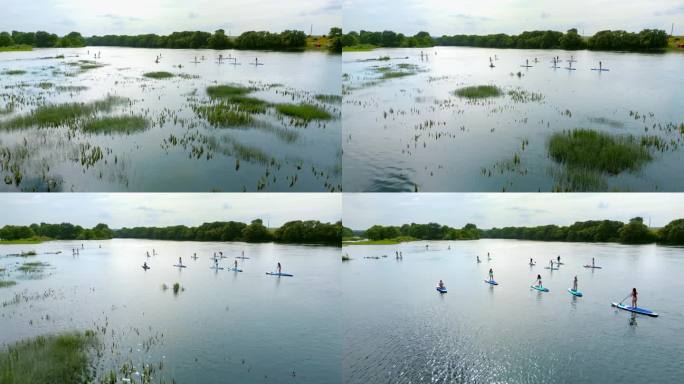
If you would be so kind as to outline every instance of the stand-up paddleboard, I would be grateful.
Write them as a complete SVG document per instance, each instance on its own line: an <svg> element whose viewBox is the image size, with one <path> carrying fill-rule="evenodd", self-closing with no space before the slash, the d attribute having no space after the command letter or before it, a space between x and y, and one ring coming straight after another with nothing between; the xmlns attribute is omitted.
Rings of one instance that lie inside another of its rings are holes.
<svg viewBox="0 0 684 384"><path fill-rule="evenodd" d="M544 266L545 269L553 270L557 270L560 268L545 267Z"/></svg>
<svg viewBox="0 0 684 384"><path fill-rule="evenodd" d="M144 266L144 265L141 267L145 270L147 270L151 268L148 266Z"/></svg>
<svg viewBox="0 0 684 384"><path fill-rule="evenodd" d="M210 269L221 270L225 269L222 267L217 267L213 266L211 267L210 268Z"/></svg>
<svg viewBox="0 0 684 384"><path fill-rule="evenodd" d="M441 293L443 294L448 292L447 291L446 287L442 288L438 287L436 287L436 290Z"/></svg>
<svg viewBox="0 0 684 384"><path fill-rule="evenodd" d="M492 285L498 285L498 283L496 281L492 280L484 280L484 282L489 284Z"/></svg>
<svg viewBox="0 0 684 384"><path fill-rule="evenodd" d="M559 262L555 262L556 265L563 265L566 263Z"/></svg>
<svg viewBox="0 0 684 384"><path fill-rule="evenodd" d="M627 306L623 304L616 303L612 303L611 305L620 309L635 313L641 314L653 317L658 317L658 314L649 310L644 308Z"/></svg>
<svg viewBox="0 0 684 384"><path fill-rule="evenodd" d="M572 288L568 288L568 291L573 295L578 297L582 297L583 295L581 291L573 290Z"/></svg>
<svg viewBox="0 0 684 384"><path fill-rule="evenodd" d="M184 268L188 267L186 265L176 264L172 266L174 266L175 267Z"/></svg>
<svg viewBox="0 0 684 384"><path fill-rule="evenodd" d="M537 264L535 263L529 263L530 266L534 266Z"/></svg>
<svg viewBox="0 0 684 384"><path fill-rule="evenodd" d="M549 289L545 287L542 286L540 287L533 285L531 285L531 289L532 288L541 292L549 292Z"/></svg>
<svg viewBox="0 0 684 384"><path fill-rule="evenodd" d="M230 268L227 270L231 271L238 272L243 272L243 270L235 268Z"/></svg>
<svg viewBox="0 0 684 384"><path fill-rule="evenodd" d="M194 256L190 258L194 259L192 260L196 260L200 257Z"/></svg>
<svg viewBox="0 0 684 384"><path fill-rule="evenodd" d="M609 69L601 68L591 68L592 71L609 71Z"/></svg>
<svg viewBox="0 0 684 384"><path fill-rule="evenodd" d="M248 257L240 256L238 256L234 258L238 259L251 259Z"/></svg>
<svg viewBox="0 0 684 384"><path fill-rule="evenodd" d="M575 68L567 67L564 69L569 70L573 70L573 71L577 69Z"/></svg>
<svg viewBox="0 0 684 384"><path fill-rule="evenodd" d="M266 272L266 275L288 277L293 277L293 275L292 274L284 273L270 272Z"/></svg>
<svg viewBox="0 0 684 384"><path fill-rule="evenodd" d="M601 269L603 268L599 266L585 265L583 266L586 268L597 269Z"/></svg>

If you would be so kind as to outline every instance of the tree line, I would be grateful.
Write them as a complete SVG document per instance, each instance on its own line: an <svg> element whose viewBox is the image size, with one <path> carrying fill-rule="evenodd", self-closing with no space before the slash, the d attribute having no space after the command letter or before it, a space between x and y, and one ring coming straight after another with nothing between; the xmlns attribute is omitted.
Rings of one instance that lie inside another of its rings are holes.
<svg viewBox="0 0 684 384"><path fill-rule="evenodd" d="M247 31L234 38L226 35L224 29L219 29L212 33L200 31L188 31L174 32L169 35L146 34L138 35L111 35L83 37L79 32L72 32L62 37L42 31L34 32L22 32L16 31L0 33L0 46L24 45L41 48L56 47L111 46L146 48L195 49L239 49L262 50L301 50L305 48L307 43L307 36L303 31L293 30L288 30L278 33L274 33L266 31ZM334 52L341 51L341 43L342 29L332 27L328 36L331 43L329 49Z"/></svg>
<svg viewBox="0 0 684 384"><path fill-rule="evenodd" d="M363 232L364 237L373 240L393 239L400 237L409 237L421 240L473 240L484 238L571 242L614 242L628 244L644 244L656 242L669 245L684 245L684 218L672 221L662 228L656 229L649 229L644 223L642 217L634 217L627 223L609 220L577 222L568 226L549 225L530 227L510 227L486 229L479 229L473 224L468 224L459 229L435 223L421 224L407 224L400 226L386 226L374 225ZM349 237L353 236L353 232L347 228L344 233Z"/></svg>
<svg viewBox="0 0 684 384"><path fill-rule="evenodd" d="M0 229L0 240L18 240L42 237L60 240L100 240L116 238L152 239L165 240L190 241L241 241L253 243L264 242L277 242L282 243L340 245L341 241L342 226L341 222L333 223L324 223L317 221L291 221L274 230L267 228L259 218L248 224L234 221L205 223L197 227L180 226L156 227L142 227L111 229L105 224L100 224L90 229L68 223L56 224L33 224L29 226L20 226L6 225Z"/></svg>
<svg viewBox="0 0 684 384"><path fill-rule="evenodd" d="M426 32L421 32L411 37L390 31L376 32L362 31L358 32L350 32L342 36L342 46L351 46L365 44L369 44L380 47L421 47L442 46L457 46L499 48L530 49L601 50L644 51L662 50L666 48L668 43L668 35L664 30L654 29L645 29L637 33L620 30L608 30L600 31L587 39L579 35L577 29L572 28L565 33L550 30L542 31L525 31L518 35L499 34L479 35L444 35L440 37L432 37Z"/></svg>

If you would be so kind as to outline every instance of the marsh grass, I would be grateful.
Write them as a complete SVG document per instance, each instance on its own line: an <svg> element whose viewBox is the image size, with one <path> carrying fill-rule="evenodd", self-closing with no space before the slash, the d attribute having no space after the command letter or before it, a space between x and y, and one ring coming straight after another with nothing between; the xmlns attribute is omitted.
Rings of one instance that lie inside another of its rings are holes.
<svg viewBox="0 0 684 384"><path fill-rule="evenodd" d="M562 167L562 168L554 171L553 175L556 181L554 189L557 192L582 192L603 191L607 190L608 185L603 175L599 171L580 168L574 168Z"/></svg>
<svg viewBox="0 0 684 384"><path fill-rule="evenodd" d="M154 72L148 72L143 74L144 77L155 79L166 79L174 77L175 75L169 72L163 71L158 71Z"/></svg>
<svg viewBox="0 0 684 384"><path fill-rule="evenodd" d="M3 74L8 75L22 75L27 73L27 71L23 70L7 70L3 72Z"/></svg>
<svg viewBox="0 0 684 384"><path fill-rule="evenodd" d="M57 86L56 85L55 90L61 92L78 92L87 90L89 88L86 86L78 86L68 85L66 86Z"/></svg>
<svg viewBox="0 0 684 384"><path fill-rule="evenodd" d="M0 288L4 288L9 287L16 285L16 283L15 281L7 280L0 280Z"/></svg>
<svg viewBox="0 0 684 384"><path fill-rule="evenodd" d="M40 262L27 262L19 266L17 270L26 273L42 272L45 268L49 266L49 264L48 263Z"/></svg>
<svg viewBox="0 0 684 384"><path fill-rule="evenodd" d="M24 239L4 240L0 240L0 244L38 244L47 241L53 240L52 238L46 237L35 236L33 237Z"/></svg>
<svg viewBox="0 0 684 384"><path fill-rule="evenodd" d="M391 79L404 77L414 75L417 73L413 71L387 71L383 73L381 77L383 79Z"/></svg>
<svg viewBox="0 0 684 384"><path fill-rule="evenodd" d="M53 83L47 82L42 82L37 84L37 87L43 89L49 89L53 87L54 85Z"/></svg>
<svg viewBox="0 0 684 384"><path fill-rule="evenodd" d="M121 116L102 117L88 120L82 125L82 129L87 132L100 133L123 133L127 134L144 130L148 128L150 124L148 120L141 116L134 116L127 115Z"/></svg>
<svg viewBox="0 0 684 384"><path fill-rule="evenodd" d="M15 104L12 103L8 104L4 107L0 107L0 115L3 115L12 113L14 110L14 105Z"/></svg>
<svg viewBox="0 0 684 384"><path fill-rule="evenodd" d="M120 97L108 96L107 98L89 103L70 103L55 105L48 105L39 107L28 114L16 117L7 121L0 123L0 128L10 129L15 128L24 128L36 126L41 128L48 127L56 127L75 122L78 118L98 112L108 112L115 106L129 100Z"/></svg>
<svg viewBox="0 0 684 384"><path fill-rule="evenodd" d="M576 129L565 133L554 133L548 143L548 153L553 160L570 168L574 168L598 171L616 175L626 170L636 170L653 158L645 146L639 144L633 136L615 136L593 130L581 129Z"/></svg>
<svg viewBox="0 0 684 384"><path fill-rule="evenodd" d="M502 95L501 89L495 86L489 85L481 85L477 86L472 86L460 88L455 91L454 92L456 96L469 99L478 99L485 98L498 97Z"/></svg>
<svg viewBox="0 0 684 384"><path fill-rule="evenodd" d="M237 96L246 95L254 90L251 88L234 85L219 85L217 86L211 86L207 87L206 91L208 95L212 98L228 98Z"/></svg>
<svg viewBox="0 0 684 384"><path fill-rule="evenodd" d="M532 92L521 89L516 89L508 92L508 94L511 98L513 102L519 103L540 102L544 101L544 96L542 93Z"/></svg>
<svg viewBox="0 0 684 384"><path fill-rule="evenodd" d="M342 96L340 95L324 94L318 94L313 97L318 101L327 103L332 104L340 104L342 101Z"/></svg>
<svg viewBox="0 0 684 384"><path fill-rule="evenodd" d="M31 51L33 50L33 46L20 44L21 45L4 46L0 47L0 52L5 52L24 51Z"/></svg>
<svg viewBox="0 0 684 384"><path fill-rule="evenodd" d="M268 104L266 101L256 98L240 95L229 96L228 101L233 104L236 105L238 110L244 112L253 114L255 113L260 114L266 112Z"/></svg>
<svg viewBox="0 0 684 384"><path fill-rule="evenodd" d="M94 332L89 331L83 333L77 332L58 335L40 336L18 342L8 346L7 350L0 352L0 382L18 384L41 383L52 383L59 384L91 382L93 373L89 363L89 351L97 345L97 338Z"/></svg>
<svg viewBox="0 0 684 384"><path fill-rule="evenodd" d="M255 121L249 113L239 110L237 106L232 105L225 103L219 103L210 105L194 107L196 114L205 119L213 126L218 127L230 127L250 125Z"/></svg>
<svg viewBox="0 0 684 384"><path fill-rule="evenodd" d="M31 250L31 251L24 252L22 251L19 255L20 257L24 257L24 258L28 257L32 257L37 255L36 251Z"/></svg>
<svg viewBox="0 0 684 384"><path fill-rule="evenodd" d="M333 116L325 110L317 106L310 104L303 103L301 104L276 104L275 107L278 112L284 115L300 119L305 121L314 120L327 120L332 119Z"/></svg>

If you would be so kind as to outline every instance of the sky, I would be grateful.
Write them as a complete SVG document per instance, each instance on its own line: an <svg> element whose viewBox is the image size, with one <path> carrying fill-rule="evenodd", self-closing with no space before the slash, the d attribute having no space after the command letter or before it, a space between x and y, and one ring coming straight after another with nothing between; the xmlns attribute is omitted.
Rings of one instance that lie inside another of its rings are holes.
<svg viewBox="0 0 684 384"><path fill-rule="evenodd" d="M85 36L111 34L168 34L174 31L193 30L212 32L218 28L235 35L251 30L265 30L277 32L287 29L303 30L309 32L313 23L313 34L327 34L331 27L340 27L342 20L342 0L112 0L2 0L2 19L0 30L36 31L43 30L62 36L72 31L79 31Z"/></svg>
<svg viewBox="0 0 684 384"><path fill-rule="evenodd" d="M222 221L237 221L247 223L254 219L260 218L272 227L277 227L288 221L297 220L318 220L324 222L335 222L341 220L341 202L339 194L307 193L210 194L198 193L148 194L126 193L91 193L39 194L3 193L0 197L0 227L6 225L27 225L40 222L57 223L67 222L89 228L99 223L106 223L112 228L143 226L166 226L179 225L196 226L205 222Z"/></svg>
<svg viewBox="0 0 684 384"><path fill-rule="evenodd" d="M461 34L489 34L498 33L517 34L525 30L535 29L565 31L571 28L577 28L580 33L591 35L598 31L608 29L621 29L631 31L639 31L645 28L656 28L670 31L671 24L675 22L675 34L684 34L684 0L573 0L569 1L547 0L344 0L344 31L361 30L361 29L373 31L390 30L412 35L420 31L426 31L435 36Z"/></svg>
<svg viewBox="0 0 684 384"><path fill-rule="evenodd" d="M413 222L422 224L432 222L459 228L470 222L484 229L509 226L531 226L552 224L561 225L569 225L577 221L610 219L626 222L633 217L642 216L647 225L650 219L652 227L661 227L675 219L684 218L684 194L648 193L575 193L551 194L547 193L527 194L481 193L428 193L410 194L388 193L375 193L371 194L343 194L343 222L345 226L357 230L364 230L373 225L400 225Z"/></svg>

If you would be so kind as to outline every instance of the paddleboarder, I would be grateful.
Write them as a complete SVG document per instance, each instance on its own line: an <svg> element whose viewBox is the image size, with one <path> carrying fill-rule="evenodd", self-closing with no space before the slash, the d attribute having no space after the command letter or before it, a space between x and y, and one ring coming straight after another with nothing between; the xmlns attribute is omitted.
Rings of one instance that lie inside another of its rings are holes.
<svg viewBox="0 0 684 384"><path fill-rule="evenodd" d="M635 288L633 288L630 297L631 295L632 301L632 307L635 308L637 307L637 294L638 296L637 289Z"/></svg>
<svg viewBox="0 0 684 384"><path fill-rule="evenodd" d="M492 281L493 281L493 270L494 269L490 268L489 273L489 280Z"/></svg>
<svg viewBox="0 0 684 384"><path fill-rule="evenodd" d="M442 280L440 280L438 284L438 288L443 289L444 289L444 284Z"/></svg>
<svg viewBox="0 0 684 384"><path fill-rule="evenodd" d="M279 261L277 264L277 268L278 274L281 274L281 264Z"/></svg>
<svg viewBox="0 0 684 384"><path fill-rule="evenodd" d="M573 286L572 290L575 291L579 290L578 289L578 281L577 276L575 276L573 282Z"/></svg>
<svg viewBox="0 0 684 384"><path fill-rule="evenodd" d="M561 261L561 258L559 254L557 257L557 264L560 265L561 263L560 259Z"/></svg>
<svg viewBox="0 0 684 384"><path fill-rule="evenodd" d="M542 287L542 281L541 276L542 275L538 274L537 279L537 285L535 286L539 287Z"/></svg>
<svg viewBox="0 0 684 384"><path fill-rule="evenodd" d="M237 270L238 268L238 264L237 260L234 260L234 269Z"/></svg>

